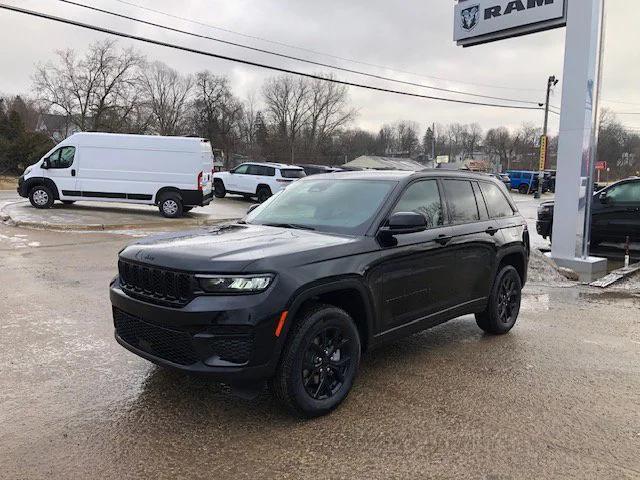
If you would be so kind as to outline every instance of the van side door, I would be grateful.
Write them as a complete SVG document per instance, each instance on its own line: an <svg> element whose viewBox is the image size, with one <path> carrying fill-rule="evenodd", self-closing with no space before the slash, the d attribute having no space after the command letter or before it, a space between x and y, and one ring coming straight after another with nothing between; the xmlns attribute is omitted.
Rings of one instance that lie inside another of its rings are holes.
<svg viewBox="0 0 640 480"><path fill-rule="evenodd" d="M77 186L77 171L79 162L78 157L78 152L74 146L63 146L54 151L45 161L48 166L44 171L44 176L51 179L56 185L61 199L71 199L80 197Z"/></svg>
<svg viewBox="0 0 640 480"><path fill-rule="evenodd" d="M485 205L476 182L469 179L442 179L452 231L451 249L455 259L456 281L450 285L450 291L455 300L457 306L464 308L484 303L489 295L497 253L497 236L498 231L495 221L489 218Z"/></svg>

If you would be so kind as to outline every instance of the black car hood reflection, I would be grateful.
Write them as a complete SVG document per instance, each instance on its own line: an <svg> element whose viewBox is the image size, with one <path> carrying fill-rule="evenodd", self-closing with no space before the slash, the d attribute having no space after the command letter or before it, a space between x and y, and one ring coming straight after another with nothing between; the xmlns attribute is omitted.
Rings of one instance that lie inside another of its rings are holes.
<svg viewBox="0 0 640 480"><path fill-rule="evenodd" d="M294 265L314 262L331 255L339 254L335 247L357 243L357 238L319 232L257 225L235 224L210 229L155 236L138 241L125 248L120 254L121 258L168 268L198 272L236 272L244 270L251 264L259 260L285 257Z"/></svg>

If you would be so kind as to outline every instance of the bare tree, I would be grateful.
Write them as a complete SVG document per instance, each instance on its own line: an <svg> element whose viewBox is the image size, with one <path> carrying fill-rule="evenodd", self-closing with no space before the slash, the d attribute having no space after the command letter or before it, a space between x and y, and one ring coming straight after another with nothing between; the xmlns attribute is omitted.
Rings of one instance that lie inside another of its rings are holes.
<svg viewBox="0 0 640 480"><path fill-rule="evenodd" d="M239 123L240 139L246 153L252 158L257 158L261 153L258 139L259 135L258 129L262 120L258 118L260 112L257 107L256 92L251 92L244 103L241 117Z"/></svg>
<svg viewBox="0 0 640 480"><path fill-rule="evenodd" d="M175 70L160 62L155 62L145 66L140 77L140 81L143 97L152 114L152 123L154 131L161 135L177 135L185 132L186 126L186 115L189 102L189 96L192 90L193 84L192 78L188 76L183 77Z"/></svg>
<svg viewBox="0 0 640 480"><path fill-rule="evenodd" d="M416 122L408 121L400 121L395 127L397 140L396 141L398 153L412 157L417 154L420 147L420 143L418 135L419 126Z"/></svg>
<svg viewBox="0 0 640 480"><path fill-rule="evenodd" d="M239 124L242 117L243 108L242 104L232 93L229 87L227 77L213 75L211 72L206 71L197 73L195 81L194 98L192 106L192 117L195 131L200 135L207 138L215 145L219 145L225 153L225 160L228 166L237 145L239 136Z"/></svg>
<svg viewBox="0 0 640 480"><path fill-rule="evenodd" d="M34 87L45 108L60 112L69 118L79 130L107 131L123 129L127 122L127 117L135 106L138 95L137 87L138 71L143 59L132 49L117 51L115 41L105 41L92 44L84 57L79 58L73 50L58 51L58 64L38 65L34 78Z"/></svg>
<svg viewBox="0 0 640 480"><path fill-rule="evenodd" d="M311 87L309 83L301 78L295 78L284 75L268 79L263 87L263 93L266 105L266 112L278 134L287 143L290 164L295 162L295 146L301 132L307 123L310 113L310 107L309 96Z"/></svg>

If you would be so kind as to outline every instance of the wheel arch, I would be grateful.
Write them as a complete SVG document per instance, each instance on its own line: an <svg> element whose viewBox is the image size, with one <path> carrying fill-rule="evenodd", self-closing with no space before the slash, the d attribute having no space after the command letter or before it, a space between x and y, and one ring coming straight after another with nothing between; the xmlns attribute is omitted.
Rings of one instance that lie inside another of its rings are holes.
<svg viewBox="0 0 640 480"><path fill-rule="evenodd" d="M44 177L36 177L25 180L25 185L24 190L28 195L31 189L36 186L45 186L51 189L54 195L54 200L59 200L60 198L59 192L57 186L54 181L48 178Z"/></svg>
<svg viewBox="0 0 640 480"><path fill-rule="evenodd" d="M162 195L169 192L178 194L182 201L182 194L181 190L175 187L161 187L163 188L159 189L154 198L154 204L157 205L159 204L159 200Z"/></svg>
<svg viewBox="0 0 640 480"><path fill-rule="evenodd" d="M259 183L256 188L256 194L258 193L260 189L265 188L267 188L272 194L273 192L271 186L265 183Z"/></svg>
<svg viewBox="0 0 640 480"><path fill-rule="evenodd" d="M284 338L298 319L296 317L310 305L320 303L335 306L344 310L352 317L359 331L363 353L369 347L373 332L374 325L373 302L371 296L361 280L354 278L346 278L328 281L330 282L302 287L293 296L289 306Z"/></svg>
<svg viewBox="0 0 640 480"><path fill-rule="evenodd" d="M515 268L519 275L523 286L525 285L527 278L527 272L528 268L527 263L527 256L524 247L512 246L514 247L507 248L498 259L496 270L494 277L494 279L497 274L504 266L509 265Z"/></svg>

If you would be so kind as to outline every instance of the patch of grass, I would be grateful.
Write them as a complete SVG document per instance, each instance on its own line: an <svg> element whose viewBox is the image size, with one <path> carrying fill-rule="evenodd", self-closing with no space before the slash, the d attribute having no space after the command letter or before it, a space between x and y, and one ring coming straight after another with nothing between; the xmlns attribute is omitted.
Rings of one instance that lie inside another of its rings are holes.
<svg viewBox="0 0 640 480"><path fill-rule="evenodd" d="M6 176L2 175L4 176L0 176L0 190L14 190L17 188L18 178L17 176Z"/></svg>

